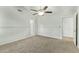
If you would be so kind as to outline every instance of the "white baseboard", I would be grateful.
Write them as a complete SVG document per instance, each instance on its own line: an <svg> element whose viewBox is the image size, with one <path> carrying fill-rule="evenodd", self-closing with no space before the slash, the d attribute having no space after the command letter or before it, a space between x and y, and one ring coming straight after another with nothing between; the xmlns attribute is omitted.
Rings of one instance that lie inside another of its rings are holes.
<svg viewBox="0 0 79 59"><path fill-rule="evenodd" d="M4 41L0 42L0 45L2 45L13 42L24 39L24 38L28 38L33 36L35 35L25 35L23 36L16 37L12 38L9 38L8 41ZM12 40L9 40L10 39Z"/></svg>
<svg viewBox="0 0 79 59"><path fill-rule="evenodd" d="M63 39L58 37L54 37L47 35L39 34L37 35L44 36L52 38L58 39L62 40Z"/></svg>

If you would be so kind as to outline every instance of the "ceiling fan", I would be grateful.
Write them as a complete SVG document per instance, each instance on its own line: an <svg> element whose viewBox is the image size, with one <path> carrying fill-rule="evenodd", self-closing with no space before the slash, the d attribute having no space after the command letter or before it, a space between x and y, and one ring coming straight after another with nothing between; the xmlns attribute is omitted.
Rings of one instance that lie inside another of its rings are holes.
<svg viewBox="0 0 79 59"><path fill-rule="evenodd" d="M42 15L42 16L46 13L52 13L52 11L46 11L48 7L49 6L45 6L42 10L41 8L38 10L32 9L30 10L35 12L35 13L31 15Z"/></svg>

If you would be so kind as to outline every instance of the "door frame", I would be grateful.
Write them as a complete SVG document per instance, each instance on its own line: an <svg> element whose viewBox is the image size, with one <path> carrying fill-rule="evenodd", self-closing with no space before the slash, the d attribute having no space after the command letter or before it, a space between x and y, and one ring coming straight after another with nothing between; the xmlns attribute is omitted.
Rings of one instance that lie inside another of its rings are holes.
<svg viewBox="0 0 79 59"><path fill-rule="evenodd" d="M76 39L75 37L76 41L76 46L78 46L78 13L76 13Z"/></svg>
<svg viewBox="0 0 79 59"><path fill-rule="evenodd" d="M62 40L63 38L63 34L64 36L63 31L64 33L63 28L64 24L63 23L64 18L71 18L75 19L71 16L63 16L62 19ZM73 30L73 35L74 33L74 28ZM68 38L70 38L69 36ZM73 21L73 23L74 23L74 22ZM73 38L74 38L74 37L73 36Z"/></svg>

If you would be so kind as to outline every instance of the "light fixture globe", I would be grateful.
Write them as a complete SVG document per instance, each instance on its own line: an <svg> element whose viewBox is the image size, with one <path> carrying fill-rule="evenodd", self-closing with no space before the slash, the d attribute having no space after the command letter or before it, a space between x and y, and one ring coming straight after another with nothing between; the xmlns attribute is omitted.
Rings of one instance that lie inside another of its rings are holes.
<svg viewBox="0 0 79 59"><path fill-rule="evenodd" d="M44 15L44 12L43 11L39 11L38 14L39 15Z"/></svg>

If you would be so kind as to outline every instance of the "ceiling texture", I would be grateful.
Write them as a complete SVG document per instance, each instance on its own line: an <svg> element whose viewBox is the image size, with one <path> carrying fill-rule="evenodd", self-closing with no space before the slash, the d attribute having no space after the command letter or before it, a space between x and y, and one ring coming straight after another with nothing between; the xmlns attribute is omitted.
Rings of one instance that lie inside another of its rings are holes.
<svg viewBox="0 0 79 59"><path fill-rule="evenodd" d="M48 11L52 11L53 12L52 15L57 15L66 16L70 16L77 12L77 7L75 6L48 6L47 12ZM32 9L39 10L41 7L41 9L45 7L43 6L16 6L17 9L20 9L25 12L29 12L31 14L35 13L34 12L30 10ZM48 15L49 15L49 14L48 13Z"/></svg>

